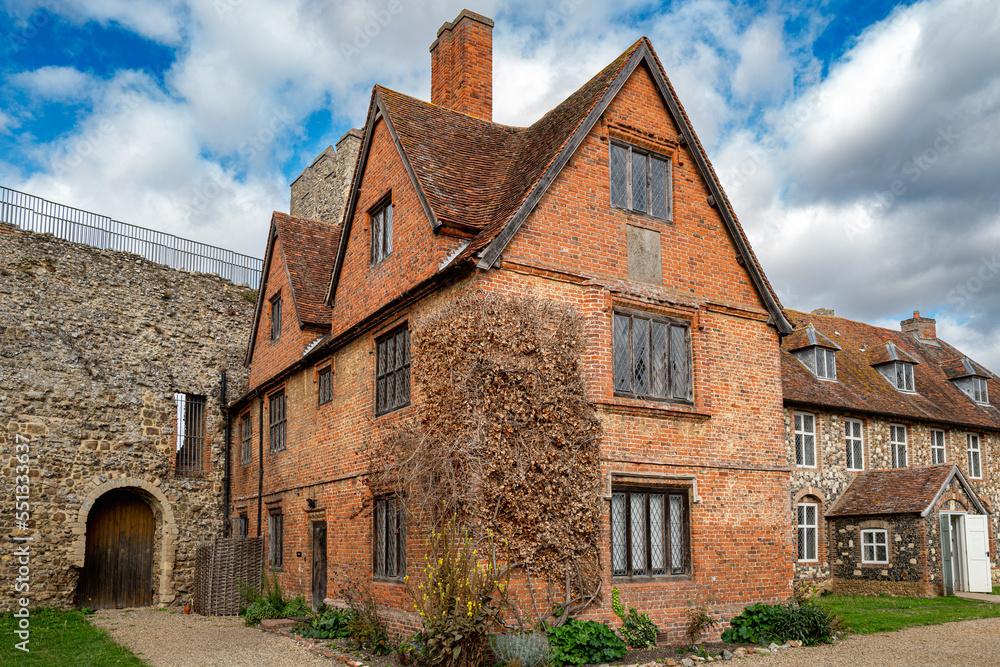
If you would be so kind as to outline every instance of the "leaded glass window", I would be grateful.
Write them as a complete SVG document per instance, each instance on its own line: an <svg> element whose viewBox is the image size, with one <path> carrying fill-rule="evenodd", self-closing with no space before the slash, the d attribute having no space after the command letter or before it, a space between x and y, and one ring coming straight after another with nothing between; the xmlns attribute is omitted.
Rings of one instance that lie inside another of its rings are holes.
<svg viewBox="0 0 1000 667"><path fill-rule="evenodd" d="M797 505L798 521L798 561L817 561L817 503L801 503Z"/></svg>
<svg viewBox="0 0 1000 667"><path fill-rule="evenodd" d="M845 419L845 440L847 468L850 470L861 470L864 468L863 461L863 450L862 421L851 419Z"/></svg>
<svg viewBox="0 0 1000 667"><path fill-rule="evenodd" d="M402 578L405 574L405 513L397 497L377 498L373 502L373 576L381 578Z"/></svg>
<svg viewBox="0 0 1000 667"><path fill-rule="evenodd" d="M794 413L794 422L795 448L796 465L802 467L815 467L816 463L815 434L815 416L808 413Z"/></svg>
<svg viewBox="0 0 1000 667"><path fill-rule="evenodd" d="M662 219L670 219L672 214L671 177L671 164L668 158L639 150L630 146L612 143L610 148L609 167L611 202L612 206L650 215Z"/></svg>
<svg viewBox="0 0 1000 667"><path fill-rule="evenodd" d="M408 327L404 326L376 340L376 414L381 415L406 406L410 404L410 338Z"/></svg>
<svg viewBox="0 0 1000 667"><path fill-rule="evenodd" d="M690 400L692 392L690 349L688 338L689 325L680 321L657 318L635 314L616 312L614 316L613 331L614 356L613 375L615 392L640 397L677 400Z"/></svg>
<svg viewBox="0 0 1000 667"><path fill-rule="evenodd" d="M612 492L611 513L611 525L612 573L616 576L642 577L685 574L687 570L688 521L686 515L686 491L632 489L616 489Z"/></svg>
<svg viewBox="0 0 1000 667"><path fill-rule="evenodd" d="M907 431L906 426L893 424L890 427L890 445L893 468L901 468L907 466Z"/></svg>

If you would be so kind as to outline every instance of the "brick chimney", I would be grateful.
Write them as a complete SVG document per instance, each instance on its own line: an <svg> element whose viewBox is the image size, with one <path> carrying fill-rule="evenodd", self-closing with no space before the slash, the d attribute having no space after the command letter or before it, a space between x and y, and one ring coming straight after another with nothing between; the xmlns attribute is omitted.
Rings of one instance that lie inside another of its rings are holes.
<svg viewBox="0 0 1000 667"><path fill-rule="evenodd" d="M932 340L936 339L936 320L934 319L921 317L919 311L914 311L912 318L901 321L901 331L905 334L915 334L918 339L927 340Z"/></svg>
<svg viewBox="0 0 1000 667"><path fill-rule="evenodd" d="M453 22L443 24L437 34L437 38L430 48L432 62L431 103L488 121L492 120L493 101L492 92L492 31L494 23L491 19L464 9Z"/></svg>

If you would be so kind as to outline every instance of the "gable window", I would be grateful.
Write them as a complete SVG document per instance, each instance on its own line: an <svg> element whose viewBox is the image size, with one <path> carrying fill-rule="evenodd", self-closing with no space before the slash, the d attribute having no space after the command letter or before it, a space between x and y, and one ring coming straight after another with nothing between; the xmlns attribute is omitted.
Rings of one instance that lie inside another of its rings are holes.
<svg viewBox="0 0 1000 667"><path fill-rule="evenodd" d="M688 338L689 324L682 321L630 313L614 312L613 338L614 354L614 392L637 397L689 401L692 395L690 347Z"/></svg>
<svg viewBox="0 0 1000 667"><path fill-rule="evenodd" d="M241 416L240 423L241 459L241 464L249 464L252 459L252 422L251 413L248 411Z"/></svg>
<svg viewBox="0 0 1000 667"><path fill-rule="evenodd" d="M883 529L869 529L861 531L862 539L862 563L867 564L883 564L888 563L887 530Z"/></svg>
<svg viewBox="0 0 1000 667"><path fill-rule="evenodd" d="M937 464L945 463L946 452L945 451L945 432L942 430L930 430L931 441L932 463Z"/></svg>
<svg viewBox="0 0 1000 667"><path fill-rule="evenodd" d="M817 561L817 503L799 503L797 507L798 513L798 560L804 562Z"/></svg>
<svg viewBox="0 0 1000 667"><path fill-rule="evenodd" d="M967 434L968 468L970 477L978 479L982 477L981 464L981 454L979 436L974 434Z"/></svg>
<svg viewBox="0 0 1000 667"><path fill-rule="evenodd" d="M815 348L816 377L823 379L836 380L836 362L835 351L830 349L819 347Z"/></svg>
<svg viewBox="0 0 1000 667"><path fill-rule="evenodd" d="M863 470L863 448L862 421L851 419L845 419L845 440L847 469L852 470Z"/></svg>
<svg viewBox="0 0 1000 667"><path fill-rule="evenodd" d="M905 425L890 424L890 443L892 462L892 468L902 468L907 466L907 429Z"/></svg>
<svg viewBox="0 0 1000 667"><path fill-rule="evenodd" d="M410 401L410 339L408 327L405 323L402 327L376 340L376 415L381 415L409 405Z"/></svg>
<svg viewBox="0 0 1000 667"><path fill-rule="evenodd" d="M270 395L268 400L269 408L270 452L276 452L286 450L286 398L284 390L280 390Z"/></svg>
<svg viewBox="0 0 1000 667"><path fill-rule="evenodd" d="M611 206L642 213L661 219L670 219L672 215L671 172L671 164L669 159L643 151L627 145L612 143L610 147L610 176Z"/></svg>
<svg viewBox="0 0 1000 667"><path fill-rule="evenodd" d="M682 575L688 572L688 542L689 526L686 489L664 489L666 490L619 488L612 492L611 523L612 575L616 576L645 577L664 575Z"/></svg>
<svg viewBox="0 0 1000 667"><path fill-rule="evenodd" d="M281 333L281 320L282 306L281 295L280 292L271 298L271 319L270 340L275 341L279 340Z"/></svg>
<svg viewBox="0 0 1000 667"><path fill-rule="evenodd" d="M268 534L268 564L273 569L280 570L283 566L283 515L280 507L269 509Z"/></svg>
<svg viewBox="0 0 1000 667"><path fill-rule="evenodd" d="M815 416L808 413L794 413L794 420L795 448L796 465L800 467L816 467L815 437Z"/></svg>
<svg viewBox="0 0 1000 667"><path fill-rule="evenodd" d="M177 413L176 462L175 472L179 476L196 475L202 472L205 435L205 397L196 395L176 393L174 396Z"/></svg>
<svg viewBox="0 0 1000 667"><path fill-rule="evenodd" d="M894 385L899 391L914 392L914 387L913 364L909 363L896 361L894 364L894 371L893 376L895 379Z"/></svg>
<svg viewBox="0 0 1000 667"><path fill-rule="evenodd" d="M318 404L321 405L331 402L333 398L333 375L331 366L327 366L319 371L318 376Z"/></svg>
<svg viewBox="0 0 1000 667"><path fill-rule="evenodd" d="M405 513L396 497L376 498L373 502L373 576L381 578L402 578L405 574Z"/></svg>
<svg viewBox="0 0 1000 667"><path fill-rule="evenodd" d="M393 208L391 199L378 205L369 213L371 229L371 262L373 266L379 263L389 256L392 252L393 218Z"/></svg>
<svg viewBox="0 0 1000 667"><path fill-rule="evenodd" d="M972 398L978 403L988 405L989 403L987 379L979 376L972 376Z"/></svg>

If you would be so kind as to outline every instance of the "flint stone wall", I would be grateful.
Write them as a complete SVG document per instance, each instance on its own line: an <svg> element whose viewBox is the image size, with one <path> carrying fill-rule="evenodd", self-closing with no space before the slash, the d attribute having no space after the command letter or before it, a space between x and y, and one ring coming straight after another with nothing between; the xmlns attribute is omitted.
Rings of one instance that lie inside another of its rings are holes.
<svg viewBox="0 0 1000 667"><path fill-rule="evenodd" d="M132 254L102 250L0 224L0 489L4 495L0 523L0 612L14 609L16 570L13 536L30 536L30 606L72 607L84 556L87 514L94 501L111 488L130 487L151 506L156 520L152 587L154 604L181 604L191 601L195 545L222 532L224 428L220 399L221 372L226 371L229 399L246 392L248 371L241 365L254 308L249 288L216 277L169 269ZM175 392L206 395L206 447L210 448L210 466L200 477L178 477L174 475L176 432ZM19 444L29 446L30 520L27 532L16 529L13 504L16 476L15 446Z"/></svg>

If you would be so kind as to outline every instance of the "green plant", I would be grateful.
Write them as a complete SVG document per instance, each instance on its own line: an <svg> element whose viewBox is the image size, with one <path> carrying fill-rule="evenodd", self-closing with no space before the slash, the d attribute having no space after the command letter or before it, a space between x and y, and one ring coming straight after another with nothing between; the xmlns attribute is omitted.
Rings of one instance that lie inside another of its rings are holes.
<svg viewBox="0 0 1000 667"><path fill-rule="evenodd" d="M91 608L85 606L80 609L80 612L86 616L95 614L95 610Z"/></svg>
<svg viewBox="0 0 1000 667"><path fill-rule="evenodd" d="M704 606L689 608L687 614L687 622L685 635L693 646L698 642L705 631L710 630L720 622L709 614Z"/></svg>
<svg viewBox="0 0 1000 667"><path fill-rule="evenodd" d="M15 632L23 629L21 625L22 619L10 613L0 613L0 636L2 640L0 651L0 664L21 667L49 667L53 665L99 667L141 667L147 664L126 647L116 644L104 629L96 628L82 611L37 607L31 607L30 612L30 641L23 645L27 652L16 649L16 645L24 641Z"/></svg>
<svg viewBox="0 0 1000 667"><path fill-rule="evenodd" d="M258 625L262 619L284 618L298 616L303 616L309 614L309 608L303 596L299 595L287 601L282 593L276 573L272 582L266 571L262 574L263 590L259 590L242 580L237 580L237 584L241 597L249 603L240 613L245 619L245 625L250 626Z"/></svg>
<svg viewBox="0 0 1000 667"><path fill-rule="evenodd" d="M627 650L626 644L608 625L594 621L584 621L572 619L562 626L549 628L548 633L552 662L558 667L566 665L601 664L617 660L624 656Z"/></svg>
<svg viewBox="0 0 1000 667"><path fill-rule="evenodd" d="M505 601L506 581L502 581L493 558L481 558L468 533L460 527L458 519L453 516L443 527L431 531L424 567L414 586L407 577L408 588L424 627L424 642L423 663L433 667L476 667L483 663L490 635ZM484 553L492 555L495 547L492 534L488 532Z"/></svg>
<svg viewBox="0 0 1000 667"><path fill-rule="evenodd" d="M345 601L351 611L351 617L347 625L347 635L357 648L365 649L376 655L388 655L394 648L389 638L387 629L371 590L368 571L355 575L349 566L345 571L344 583L339 592L339 597Z"/></svg>
<svg viewBox="0 0 1000 667"><path fill-rule="evenodd" d="M297 630L298 634L303 637L323 639L348 638L350 634L350 624L354 616L348 611L330 608L321 610L318 616L313 619L308 627Z"/></svg>
<svg viewBox="0 0 1000 667"><path fill-rule="evenodd" d="M644 612L640 613L633 607L629 607L627 615L620 601L618 588L613 586L612 595L612 607L615 614L621 619L623 624L618 633L630 648L642 648L655 646L659 629Z"/></svg>
<svg viewBox="0 0 1000 667"><path fill-rule="evenodd" d="M422 633L418 633L402 640L396 647L396 653L400 664L406 666L422 664L424 657L424 638Z"/></svg>
<svg viewBox="0 0 1000 667"><path fill-rule="evenodd" d="M755 643L782 642L790 640L800 640L806 645L814 645L820 642L827 642L839 628L839 624L835 616L822 607L809 601L799 604L793 603L774 605L757 604L745 608L744 612L730 621L731 627L723 632L721 640L732 643L742 642Z"/></svg>
<svg viewBox="0 0 1000 667"><path fill-rule="evenodd" d="M243 291L242 297L244 300L252 304L256 303L258 296L258 291L253 289Z"/></svg>
<svg viewBox="0 0 1000 667"><path fill-rule="evenodd" d="M491 648L498 663L510 667L516 663L523 667L542 667L548 664L550 657L550 647L548 637L544 633L535 631L529 633L513 632L498 634L490 641Z"/></svg>

